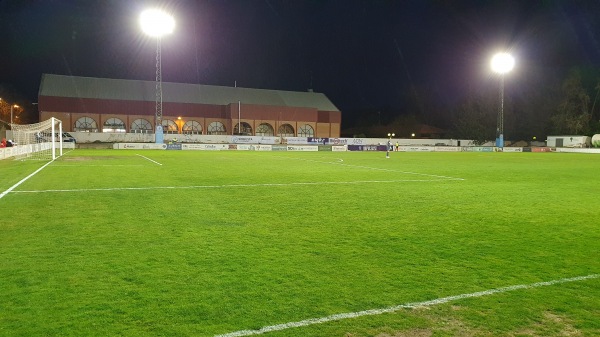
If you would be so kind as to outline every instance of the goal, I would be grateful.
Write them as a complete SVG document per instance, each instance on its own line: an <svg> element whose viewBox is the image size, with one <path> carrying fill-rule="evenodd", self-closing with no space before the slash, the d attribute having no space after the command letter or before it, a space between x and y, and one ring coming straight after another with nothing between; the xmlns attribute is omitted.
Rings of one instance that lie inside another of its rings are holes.
<svg viewBox="0 0 600 337"><path fill-rule="evenodd" d="M12 134L13 140L16 144L15 153L15 159L26 160L24 159L45 160L55 160L58 156L62 156L63 152L62 131L62 121L53 117L45 121L39 123L24 125L11 124Z"/></svg>

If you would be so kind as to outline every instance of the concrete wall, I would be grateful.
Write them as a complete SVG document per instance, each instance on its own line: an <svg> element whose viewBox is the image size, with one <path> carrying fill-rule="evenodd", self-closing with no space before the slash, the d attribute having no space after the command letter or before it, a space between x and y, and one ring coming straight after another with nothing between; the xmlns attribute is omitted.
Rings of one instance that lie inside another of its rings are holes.
<svg viewBox="0 0 600 337"><path fill-rule="evenodd" d="M552 147L569 147L582 148L591 147L591 138L587 136L567 135L563 136L547 136L547 146Z"/></svg>

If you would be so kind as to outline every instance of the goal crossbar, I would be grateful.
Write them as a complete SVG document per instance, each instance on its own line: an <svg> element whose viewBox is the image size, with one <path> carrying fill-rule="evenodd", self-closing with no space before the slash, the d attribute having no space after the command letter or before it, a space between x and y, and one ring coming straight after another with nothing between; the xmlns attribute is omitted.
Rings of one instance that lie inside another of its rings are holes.
<svg viewBox="0 0 600 337"><path fill-rule="evenodd" d="M53 117L45 121L39 123L23 125L11 124L11 128L14 140L16 144L16 152L15 159L22 159L54 160L59 156L63 156L62 125L62 121Z"/></svg>

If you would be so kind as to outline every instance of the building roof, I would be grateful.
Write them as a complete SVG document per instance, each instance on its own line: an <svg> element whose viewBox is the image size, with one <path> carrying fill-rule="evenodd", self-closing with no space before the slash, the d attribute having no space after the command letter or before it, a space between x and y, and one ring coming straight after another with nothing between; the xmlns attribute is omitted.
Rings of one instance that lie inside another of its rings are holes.
<svg viewBox="0 0 600 337"><path fill-rule="evenodd" d="M419 128L419 134L444 134L445 132L445 130L438 128L434 126L423 124L421 124Z"/></svg>
<svg viewBox="0 0 600 337"><path fill-rule="evenodd" d="M249 104L294 107L307 107L314 108L320 111L340 111L323 93L309 92L300 92L205 85L180 83L162 82L163 102L221 105L228 105L240 101L245 104ZM43 74L39 91L39 96L82 98L114 100L155 101L156 81L149 81L114 79L84 77L49 74Z"/></svg>

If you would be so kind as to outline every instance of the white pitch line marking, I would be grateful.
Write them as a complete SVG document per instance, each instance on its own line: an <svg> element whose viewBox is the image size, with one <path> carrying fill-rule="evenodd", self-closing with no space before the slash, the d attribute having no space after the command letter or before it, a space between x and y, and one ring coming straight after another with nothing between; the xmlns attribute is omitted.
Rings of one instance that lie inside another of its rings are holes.
<svg viewBox="0 0 600 337"><path fill-rule="evenodd" d="M58 164L51 166L54 167L71 167L75 168L100 167L142 167L147 165L130 164L132 165L93 165L77 164L79 165L74 164L68 165L70 164Z"/></svg>
<svg viewBox="0 0 600 337"><path fill-rule="evenodd" d="M395 312L402 309L424 307L441 304L463 299L480 297L522 289L528 289L565 283L599 278L600 274L591 274L591 275L559 279L550 281L509 286L483 291L450 296L427 301L408 303L386 308L367 310L356 312L336 314L319 318L313 318L295 322L291 322L263 327L257 330L242 330L214 336L217 337L239 337L263 334L270 332L318 324L363 316L369 316Z"/></svg>
<svg viewBox="0 0 600 337"><path fill-rule="evenodd" d="M0 199L1 199L6 195L11 192L20 185L39 172L50 164L54 162L54 160L52 160L41 167L34 172L29 175L18 182L5 191L1 193L0 194Z"/></svg>
<svg viewBox="0 0 600 337"><path fill-rule="evenodd" d="M131 187L109 188L74 189L61 189L39 190L28 190L12 191L12 193L49 193L72 192L105 191L138 190L185 189L206 189L229 188L260 187L274 187L301 186L347 184L387 183L406 182L439 182L450 181L450 179L405 179L401 180L381 180L359 181L345 181L337 182L333 181L319 182L277 183L251 184L212 185L203 185L181 186L165 186L143 187Z"/></svg>
<svg viewBox="0 0 600 337"><path fill-rule="evenodd" d="M139 154L135 154L138 156L143 158L160 166L164 165L160 163L149 158Z"/></svg>

